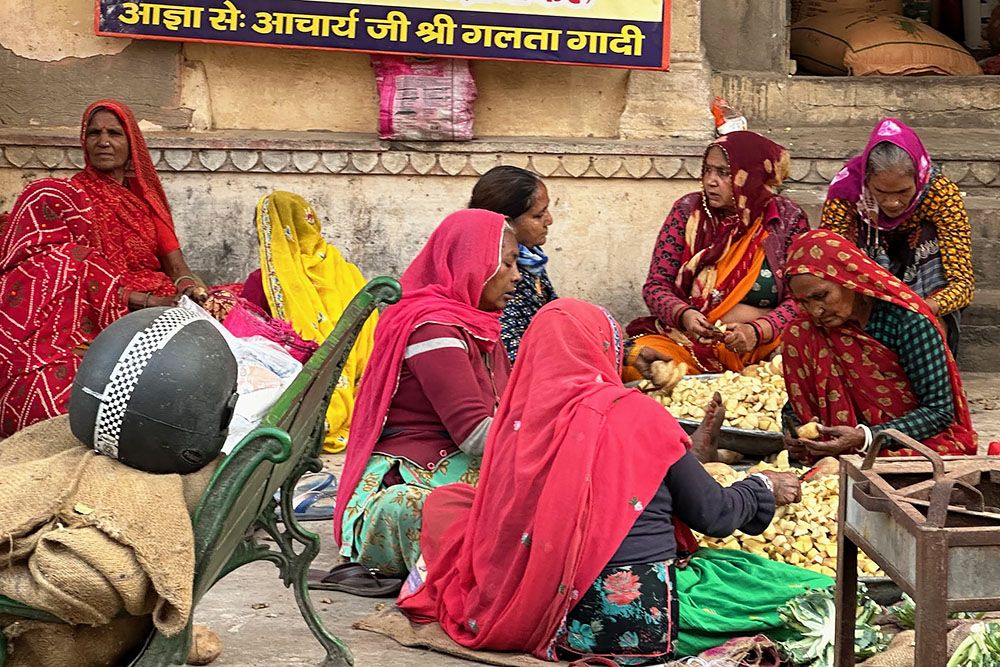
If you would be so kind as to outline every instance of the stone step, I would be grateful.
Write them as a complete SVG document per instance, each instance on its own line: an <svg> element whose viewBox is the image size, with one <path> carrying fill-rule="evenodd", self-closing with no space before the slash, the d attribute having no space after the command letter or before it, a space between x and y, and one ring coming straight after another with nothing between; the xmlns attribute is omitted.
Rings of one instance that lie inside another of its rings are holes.
<svg viewBox="0 0 1000 667"><path fill-rule="evenodd" d="M962 331L958 362L962 371L991 372L1000 371L1000 289L978 289L972 304L964 311L962 319Z"/></svg>
<svg viewBox="0 0 1000 667"><path fill-rule="evenodd" d="M1000 202L993 198L984 196L970 196L965 199L972 226L973 254L973 263L978 287L984 289L1000 289ZM814 227L819 224L822 205L825 198L825 189L818 187L805 187L798 186L785 189L783 194L795 200L808 214L810 222Z"/></svg>
<svg viewBox="0 0 1000 667"><path fill-rule="evenodd" d="M882 117L896 116L913 125L943 128L1000 128L1000 89L994 76L968 77L851 77L787 76L758 72L720 72L713 76L713 92L724 97L747 117L752 127L805 127L828 128L860 126L870 127Z"/></svg>

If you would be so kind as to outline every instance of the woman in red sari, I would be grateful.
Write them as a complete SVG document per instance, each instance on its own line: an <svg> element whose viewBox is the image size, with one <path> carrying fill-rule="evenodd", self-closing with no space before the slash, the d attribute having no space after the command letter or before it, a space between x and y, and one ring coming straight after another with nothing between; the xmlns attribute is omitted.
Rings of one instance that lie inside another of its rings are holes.
<svg viewBox="0 0 1000 667"><path fill-rule="evenodd" d="M102 329L126 312L119 296L120 283L119 274L91 247L90 206L86 195L67 181L45 178L29 185L20 195L0 234L0 294L3 300L0 310L0 437L6 437L31 424L65 412L71 386L84 350Z"/></svg>
<svg viewBox="0 0 1000 667"><path fill-rule="evenodd" d="M791 453L798 459L866 452L876 434L894 428L946 455L976 455L977 442L960 376L939 321L925 301L845 238L831 231L815 230L798 237L789 250L789 287L804 312L788 326L783 337L783 365L790 406L799 422L819 421L822 442L793 439L785 441ZM904 449L886 453L913 456L913 451Z"/></svg>
<svg viewBox="0 0 1000 667"><path fill-rule="evenodd" d="M94 247L120 276L123 289L122 300L133 310L145 307L174 305L184 293L202 304L209 298L204 283L192 273L180 249L168 203L140 129L128 106L113 100L101 100L89 105L83 116L81 138L86 168L71 179L91 200L91 239Z"/></svg>

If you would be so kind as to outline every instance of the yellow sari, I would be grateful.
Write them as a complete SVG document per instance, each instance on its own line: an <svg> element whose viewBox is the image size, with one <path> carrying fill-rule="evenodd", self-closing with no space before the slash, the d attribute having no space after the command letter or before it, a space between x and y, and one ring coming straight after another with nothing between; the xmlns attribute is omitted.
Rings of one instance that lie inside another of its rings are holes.
<svg viewBox="0 0 1000 667"><path fill-rule="evenodd" d="M256 216L263 287L273 316L288 322L303 339L322 343L333 330L344 310L355 295L367 283L359 269L344 259L338 250L324 240L317 215L309 203L298 195L279 191L263 197L258 202ZM323 448L328 452L340 452L346 447L358 384L371 356L377 315L373 313L365 325L347 360L327 413L327 432Z"/></svg>

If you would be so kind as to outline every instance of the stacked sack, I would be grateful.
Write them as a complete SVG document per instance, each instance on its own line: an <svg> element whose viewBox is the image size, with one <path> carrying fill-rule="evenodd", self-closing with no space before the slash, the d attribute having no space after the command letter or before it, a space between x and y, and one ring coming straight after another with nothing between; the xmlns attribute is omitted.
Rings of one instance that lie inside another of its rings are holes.
<svg viewBox="0 0 1000 667"><path fill-rule="evenodd" d="M837 11L805 17L793 24L791 31L791 54L801 70L815 74L864 76L873 75L945 75L968 76L982 73L976 61L964 47L931 27L915 19L904 17L899 12L871 11L848 11L840 7L856 3L837 2Z"/></svg>

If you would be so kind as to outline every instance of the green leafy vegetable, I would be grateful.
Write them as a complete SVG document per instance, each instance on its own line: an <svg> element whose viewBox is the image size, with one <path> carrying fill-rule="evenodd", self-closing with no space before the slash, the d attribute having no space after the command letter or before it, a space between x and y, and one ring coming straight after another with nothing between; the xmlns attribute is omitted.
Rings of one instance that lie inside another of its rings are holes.
<svg viewBox="0 0 1000 667"><path fill-rule="evenodd" d="M947 664L947 667L1000 667L1000 623L993 622L979 623L972 626L969 636L960 644Z"/></svg>
<svg viewBox="0 0 1000 667"><path fill-rule="evenodd" d="M779 610L779 616L788 628L799 636L781 643L782 650L789 660L803 667L834 667L835 609L833 588L811 590L791 600ZM855 654L858 659L866 659L884 650L889 642L879 628L872 623L881 608L866 596L864 586L859 586L859 606L857 610L855 633Z"/></svg>
<svg viewBox="0 0 1000 667"><path fill-rule="evenodd" d="M910 629L914 629L915 625L915 612L916 608L915 603L911 597L907 594L903 592L901 601L889 608L895 618L898 625L904 628ZM980 620L986 615L982 612L955 612L948 615L950 619L965 619Z"/></svg>

